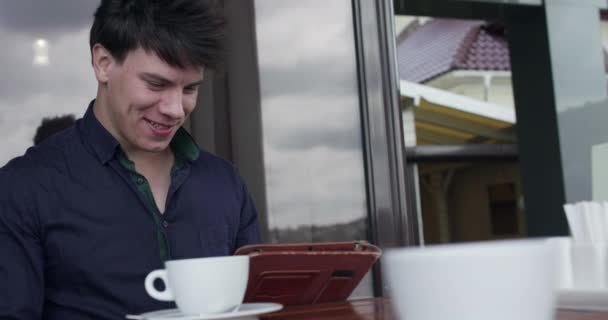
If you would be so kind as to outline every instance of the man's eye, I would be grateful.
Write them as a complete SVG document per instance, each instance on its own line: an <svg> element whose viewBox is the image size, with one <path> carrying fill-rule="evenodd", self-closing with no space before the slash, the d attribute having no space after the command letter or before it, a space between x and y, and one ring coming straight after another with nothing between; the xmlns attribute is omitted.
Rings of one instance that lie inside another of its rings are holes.
<svg viewBox="0 0 608 320"><path fill-rule="evenodd" d="M153 82L147 82L148 87L153 90L159 90L163 88L165 86L161 83Z"/></svg>
<svg viewBox="0 0 608 320"><path fill-rule="evenodd" d="M185 93L195 93L197 91L198 87L199 86L196 86L192 87L185 87L184 90Z"/></svg>

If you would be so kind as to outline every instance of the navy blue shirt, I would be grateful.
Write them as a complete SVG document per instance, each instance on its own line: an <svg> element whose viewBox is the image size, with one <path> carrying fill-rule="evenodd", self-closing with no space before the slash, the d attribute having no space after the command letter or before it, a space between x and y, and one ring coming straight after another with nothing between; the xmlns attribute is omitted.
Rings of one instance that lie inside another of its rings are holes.
<svg viewBox="0 0 608 320"><path fill-rule="evenodd" d="M84 117L72 127L50 138L40 145L29 149L24 156L14 159L0 170L0 319L124 319L125 314L136 314L153 310L175 307L173 303L159 302L148 296L144 288L144 279L149 272L163 267L162 243L159 239L159 232L165 239L171 259L231 255L239 246L260 241L255 208L242 180L233 166L224 160L203 151L173 171L164 215L151 210L130 171L120 162L121 147L95 117L91 104Z"/></svg>

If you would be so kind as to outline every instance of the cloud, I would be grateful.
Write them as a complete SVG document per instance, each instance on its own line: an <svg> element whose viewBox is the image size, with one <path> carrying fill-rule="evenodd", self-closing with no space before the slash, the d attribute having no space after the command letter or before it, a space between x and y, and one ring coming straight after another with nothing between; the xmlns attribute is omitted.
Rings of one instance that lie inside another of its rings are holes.
<svg viewBox="0 0 608 320"><path fill-rule="evenodd" d="M3 75L0 79L0 97L7 103L14 104L25 99L33 94L44 92L51 92L57 95L69 95L78 94L77 90L82 83L89 83L94 80L93 70L90 64L90 55L87 42L88 36L87 28L66 33L53 40L49 40L49 56L50 64L46 66L33 66L34 51L33 46L35 39L27 35L11 33L4 30L0 31L6 49L0 52L0 59L3 65Z"/></svg>
<svg viewBox="0 0 608 320"><path fill-rule="evenodd" d="M270 147L265 149L267 157L266 167L267 173L268 192L269 228L277 228L296 227L302 225L314 224L318 226L349 222L366 217L367 212L363 160L360 152L337 150L325 147L317 147L309 150L287 151L274 149Z"/></svg>
<svg viewBox="0 0 608 320"><path fill-rule="evenodd" d="M351 60L346 57L318 56L300 60L287 66L275 64L260 64L263 71L261 78L263 85L260 92L265 96L282 95L287 93L305 96L309 95L330 97L351 94L353 90L357 90L357 82L356 63L354 55Z"/></svg>
<svg viewBox="0 0 608 320"><path fill-rule="evenodd" d="M0 59L3 65L3 75L0 79L0 134L3 138L1 146L0 167L9 160L24 153L27 148L32 145L32 138L43 117L62 115L71 113L79 117L83 115L89 101L95 96L96 82L90 64L89 52L87 44L88 34L87 27L70 32L65 32L49 41L50 47L50 64L45 66L34 66L32 44L35 39L29 35L1 29L0 33L5 49L0 52Z"/></svg>
<svg viewBox="0 0 608 320"><path fill-rule="evenodd" d="M357 71L350 1L330 1L312 0L304 2L279 0L256 1L256 25L260 66L260 78L263 104L264 138L276 149L308 149L320 146L326 146L339 149L361 149L360 108L358 94Z"/></svg>
<svg viewBox="0 0 608 320"><path fill-rule="evenodd" d="M101 1L97 0L49 0L45 1L35 0L10 0L8 1L0 1L0 29L14 33L22 33L35 35L39 36L43 35L52 36L84 27L90 27L94 11Z"/></svg>
<svg viewBox="0 0 608 320"><path fill-rule="evenodd" d="M256 10L256 17L257 45L263 52L259 57L261 65L271 65L281 67L290 67L306 61L316 61L320 58L324 59L333 57L339 61L349 56L355 59L354 42L351 1L343 0L334 0L330 1L320 0L295 1L284 0L264 0L255 2ZM318 76L324 76L323 72Z"/></svg>
<svg viewBox="0 0 608 320"><path fill-rule="evenodd" d="M349 222L366 217L367 213L364 164L361 143L361 126L351 6L351 1L339 1L309 0L305 1L265 0L256 2L257 41L261 80L263 132L269 218L269 228L283 228L314 224L318 226Z"/></svg>
<svg viewBox="0 0 608 320"><path fill-rule="evenodd" d="M334 97L289 95L272 97L264 99L263 106L264 139L278 149L308 149L317 146L325 146L338 149L346 149L357 150L361 149L360 108L356 89L352 88L350 94ZM332 84L327 84L330 88Z"/></svg>
<svg viewBox="0 0 608 320"><path fill-rule="evenodd" d="M90 63L90 56L88 44L88 34L94 11L100 1L84 0L55 0L49 1L27 0L0 1L0 38L4 47L0 52L0 60L2 64L2 77L0 77L0 133L2 140L0 158L0 167L9 160L24 153L27 148L32 145L32 139L42 118L73 113L78 117L82 116L90 99L94 98L96 90L96 83ZM48 43L49 64L44 66L34 66L34 42L38 39L45 39Z"/></svg>

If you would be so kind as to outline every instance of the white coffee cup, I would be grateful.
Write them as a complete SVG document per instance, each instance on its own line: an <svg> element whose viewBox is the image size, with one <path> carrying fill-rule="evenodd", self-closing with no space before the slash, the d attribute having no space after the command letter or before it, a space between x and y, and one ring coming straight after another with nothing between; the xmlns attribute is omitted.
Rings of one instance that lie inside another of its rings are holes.
<svg viewBox="0 0 608 320"><path fill-rule="evenodd" d="M556 260L555 264L556 274L556 287L561 290L566 289L570 289L574 287L573 279L572 250L572 237L550 237L546 239L549 245L553 246L556 251Z"/></svg>
<svg viewBox="0 0 608 320"><path fill-rule="evenodd" d="M606 288L607 280L607 269L608 263L607 258L607 245L600 243L571 243L571 262L573 282L574 289L593 290L602 290Z"/></svg>
<svg viewBox="0 0 608 320"><path fill-rule="evenodd" d="M429 246L425 248L406 248L387 250L383 260L393 304L401 319L416 320L458 319L475 320L552 320L554 315L555 297L555 281L554 266L556 250L545 241L533 240L509 240L447 245Z"/></svg>
<svg viewBox="0 0 608 320"><path fill-rule="evenodd" d="M174 301L181 312L188 315L211 314L226 312L237 309L243 301L248 282L249 268L249 257L245 255L232 256L175 260L166 261L164 269L155 270L149 273L145 280L145 289L152 298L162 301ZM165 285L165 291L158 291L154 286L155 279L161 279Z"/></svg>

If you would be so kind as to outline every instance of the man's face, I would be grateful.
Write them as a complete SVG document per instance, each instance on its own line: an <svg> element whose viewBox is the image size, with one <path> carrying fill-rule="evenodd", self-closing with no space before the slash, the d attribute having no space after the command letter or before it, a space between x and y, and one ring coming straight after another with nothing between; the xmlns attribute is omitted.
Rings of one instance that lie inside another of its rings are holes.
<svg viewBox="0 0 608 320"><path fill-rule="evenodd" d="M129 53L121 65L112 60L107 69L107 80L105 84L105 99L106 117L104 125L122 145L126 152L138 151L159 152L165 151L174 135L195 107L197 99L198 87L202 80L203 69L199 67L191 67L184 69L170 66L153 53L149 53L140 48Z"/></svg>

